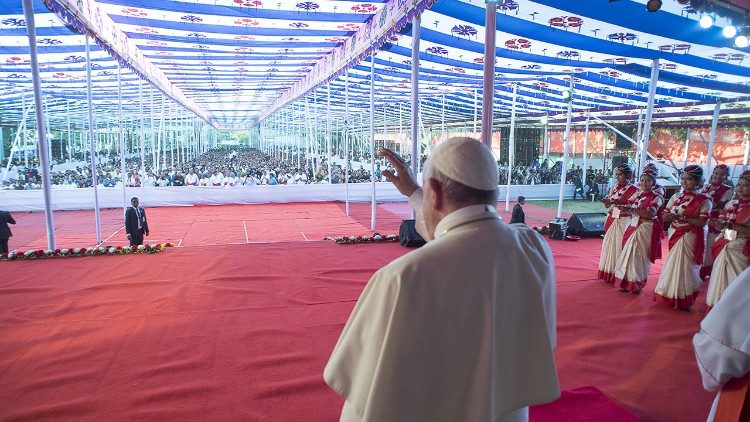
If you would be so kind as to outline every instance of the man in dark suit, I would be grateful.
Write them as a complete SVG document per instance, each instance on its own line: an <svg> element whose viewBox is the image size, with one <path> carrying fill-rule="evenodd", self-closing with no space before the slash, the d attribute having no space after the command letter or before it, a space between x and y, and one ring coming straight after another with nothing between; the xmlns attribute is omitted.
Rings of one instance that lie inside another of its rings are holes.
<svg viewBox="0 0 750 422"><path fill-rule="evenodd" d="M130 246L142 245L144 235L149 236L149 229L144 209L139 206L139 199L135 197L131 199L132 207L127 209L125 215L125 226L127 237L130 242Z"/></svg>
<svg viewBox="0 0 750 422"><path fill-rule="evenodd" d="M16 221L12 217L10 213L6 211L0 211L0 254L6 254L9 252L8 241L12 234L8 224L16 224Z"/></svg>
<svg viewBox="0 0 750 422"><path fill-rule="evenodd" d="M525 203L525 197L519 196L516 203L513 208L512 213L510 224L516 223L520 223L525 224L525 214L522 207Z"/></svg>

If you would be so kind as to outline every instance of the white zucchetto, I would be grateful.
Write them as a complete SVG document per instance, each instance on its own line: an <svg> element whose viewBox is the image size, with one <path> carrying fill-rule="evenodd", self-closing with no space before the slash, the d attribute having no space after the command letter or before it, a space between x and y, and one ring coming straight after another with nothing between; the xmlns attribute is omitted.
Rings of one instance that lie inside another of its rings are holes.
<svg viewBox="0 0 750 422"><path fill-rule="evenodd" d="M493 154L489 148L481 142L467 137L456 137L439 144L428 158L425 168L436 171L449 178L472 188L483 190L493 190L497 188L498 182L498 168Z"/></svg>

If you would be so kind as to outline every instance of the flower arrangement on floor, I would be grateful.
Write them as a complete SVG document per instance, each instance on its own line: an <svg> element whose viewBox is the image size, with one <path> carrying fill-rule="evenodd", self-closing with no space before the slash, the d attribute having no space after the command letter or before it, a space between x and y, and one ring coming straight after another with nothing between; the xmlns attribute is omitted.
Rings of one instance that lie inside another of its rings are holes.
<svg viewBox="0 0 750 422"><path fill-rule="evenodd" d="M322 240L333 240L339 244L347 244L370 243L374 243L395 242L399 241L399 236L394 234L382 235L378 233L375 233L371 236L364 235L362 236L350 236L330 237L326 237Z"/></svg>
<svg viewBox="0 0 750 422"><path fill-rule="evenodd" d="M166 248L175 246L171 243L156 244L142 245L133 247L129 246L121 246L77 248L66 248L51 250L45 250L11 251L7 254L2 254L0 258L10 261L48 258L59 257L78 257L87 256L110 255L145 254L154 254L162 251Z"/></svg>

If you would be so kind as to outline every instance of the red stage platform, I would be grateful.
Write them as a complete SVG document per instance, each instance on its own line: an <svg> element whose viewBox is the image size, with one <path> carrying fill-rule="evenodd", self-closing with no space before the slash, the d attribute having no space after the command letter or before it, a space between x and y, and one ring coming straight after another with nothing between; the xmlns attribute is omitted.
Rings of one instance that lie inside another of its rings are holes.
<svg viewBox="0 0 750 422"><path fill-rule="evenodd" d="M344 213L345 207L343 203L295 203L289 204L159 207L146 209L152 235L144 240L148 243L163 243L170 242L180 246L210 245L322 240L325 236L358 235L371 233L371 204L351 203L349 217ZM57 211L54 215L58 248L90 247L96 244L94 211ZM47 245L44 216L41 212L27 213L12 213L18 224L13 227L14 236L10 242L11 249L46 249ZM397 233L401 218L411 218L411 210L406 203L386 203L378 205L376 212L376 230L382 234ZM102 240L105 245L128 245L123 223L124 213L122 209L106 209L101 211ZM555 210L527 204L525 208L528 224L542 226L555 217ZM504 212L504 204L499 204L498 211L507 222L511 215Z"/></svg>
<svg viewBox="0 0 750 422"><path fill-rule="evenodd" d="M322 370L344 324L367 279L378 267L409 251L396 244L339 245L322 241L290 241L301 232L310 240L328 235L369 233L369 207L357 204L347 218L340 204L293 204L281 205L150 210L153 238L182 239L182 246L157 254L0 262L0 419L199 420L337 421L342 401L322 381ZM653 304L652 290L661 265L655 265L644 295L621 294L610 285L594 279L601 240L585 239L576 243L551 241L558 273L558 345L556 357L562 389L568 390L559 402L532 409L532 420L556 421L607 420L705 420L713 396L703 391L690 342L705 311L703 294L692 313L676 311ZM403 205L385 204L379 210L383 233L394 232L400 218L387 210L405 212ZM109 228L115 231L119 210L111 212ZM20 227L39 216L30 215L18 217ZM289 241L246 244L257 239ZM60 224L74 226L77 218L71 217ZM238 243L215 246L198 246L202 243ZM248 226L248 240L241 222Z"/></svg>

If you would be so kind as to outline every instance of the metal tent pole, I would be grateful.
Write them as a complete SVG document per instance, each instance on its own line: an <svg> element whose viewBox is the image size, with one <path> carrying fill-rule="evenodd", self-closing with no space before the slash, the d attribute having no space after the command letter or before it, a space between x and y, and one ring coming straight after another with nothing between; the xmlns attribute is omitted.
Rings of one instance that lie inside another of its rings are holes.
<svg viewBox="0 0 750 422"><path fill-rule="evenodd" d="M509 135L508 156L508 166L506 186L505 210L507 213L510 209L509 207L510 189L512 172L515 162L515 130L516 116L517 90L518 84L513 84L513 94L511 112L510 131Z"/></svg>
<svg viewBox="0 0 750 422"><path fill-rule="evenodd" d="M96 231L96 235L97 245L101 245L102 241L101 232L101 223L99 206L98 191L97 157L96 148L96 140L94 132L94 126L91 83L91 67L89 38L86 34L85 43L87 79L87 94L88 130L90 149L90 157L94 198L94 204Z"/></svg>
<svg viewBox="0 0 750 422"><path fill-rule="evenodd" d="M487 1L486 6L485 40L484 61L483 90L482 124L481 128L482 132L481 141L490 148L492 147L493 105L495 61L497 4L493 1Z"/></svg>
<svg viewBox="0 0 750 422"><path fill-rule="evenodd" d="M371 172L371 229L375 231L376 223L376 202L375 167L375 108L374 104L375 90L374 86L375 80L375 51L373 46L370 67L370 150Z"/></svg>
<svg viewBox="0 0 750 422"><path fill-rule="evenodd" d="M128 179L125 157L126 152L125 141L125 137L123 127L122 91L121 70L121 66L118 60L117 68L118 94L118 115L119 137L120 155L121 173L123 204L123 218L128 206L126 187Z"/></svg>
<svg viewBox="0 0 750 422"><path fill-rule="evenodd" d="M142 80L139 79L138 89L139 105L140 142L141 164L141 187L146 177L145 162L145 138L144 115L143 105L142 84Z"/></svg>
<svg viewBox="0 0 750 422"><path fill-rule="evenodd" d="M588 159L587 152L589 140L589 116L587 112L586 119L584 136L583 155L583 182L585 186L587 171L587 161Z"/></svg>
<svg viewBox="0 0 750 422"><path fill-rule="evenodd" d="M326 145L328 176L329 180L329 184L333 184L332 173L332 168L331 139L332 135L331 122L331 112L330 108L331 104L331 85L330 80L327 85L326 115Z"/></svg>
<svg viewBox="0 0 750 422"><path fill-rule="evenodd" d="M691 128L689 127L688 126L685 142L684 156L683 169L687 166L688 161L689 157L689 148L690 144Z"/></svg>
<svg viewBox="0 0 750 422"><path fill-rule="evenodd" d="M32 75L34 90L34 97L36 110L37 135L39 139L40 167L41 167L42 183L45 207L45 222L47 234L47 241L48 249L53 250L56 248L54 219L51 206L52 206L50 171L50 160L48 148L48 141L46 137L44 111L41 86L38 63L34 15L34 10L32 0L23 0L23 10L25 15L29 45Z"/></svg>
<svg viewBox="0 0 750 422"><path fill-rule="evenodd" d="M348 171L350 164L349 137L349 128L350 124L349 119L349 74L347 69L345 77L345 102L344 135L345 167L344 171L345 185L345 210L347 215L350 215L349 190L349 175Z"/></svg>
<svg viewBox="0 0 750 422"><path fill-rule="evenodd" d="M419 136L419 108L420 104L418 95L419 93L419 78L420 56L421 20L421 16L417 16L412 22L412 37L411 78L411 170L414 177L418 177L420 157ZM413 212L413 217L415 217L415 212Z"/></svg>
<svg viewBox="0 0 750 422"><path fill-rule="evenodd" d="M559 195L558 201L557 218L561 218L565 187L568 162L568 149L571 125L572 111L572 98L568 103L566 123L565 134L563 146L563 163L561 171L561 175ZM570 89L573 90L574 82L574 76L570 75Z"/></svg>
<svg viewBox="0 0 750 422"><path fill-rule="evenodd" d="M717 129L718 121L720 113L720 108L721 104L717 103L714 108L714 109L709 137L709 141L707 155L707 161L705 173L707 179L710 175L712 170L712 161L714 153L714 149L715 141L717 133Z"/></svg>
<svg viewBox="0 0 750 422"><path fill-rule="evenodd" d="M659 58L653 60L651 70L651 74L646 115L643 127L641 149L640 156L642 157L639 164L638 173L639 178L645 166L649 143L651 126L652 122L654 105L654 99L658 82L659 70Z"/></svg>

